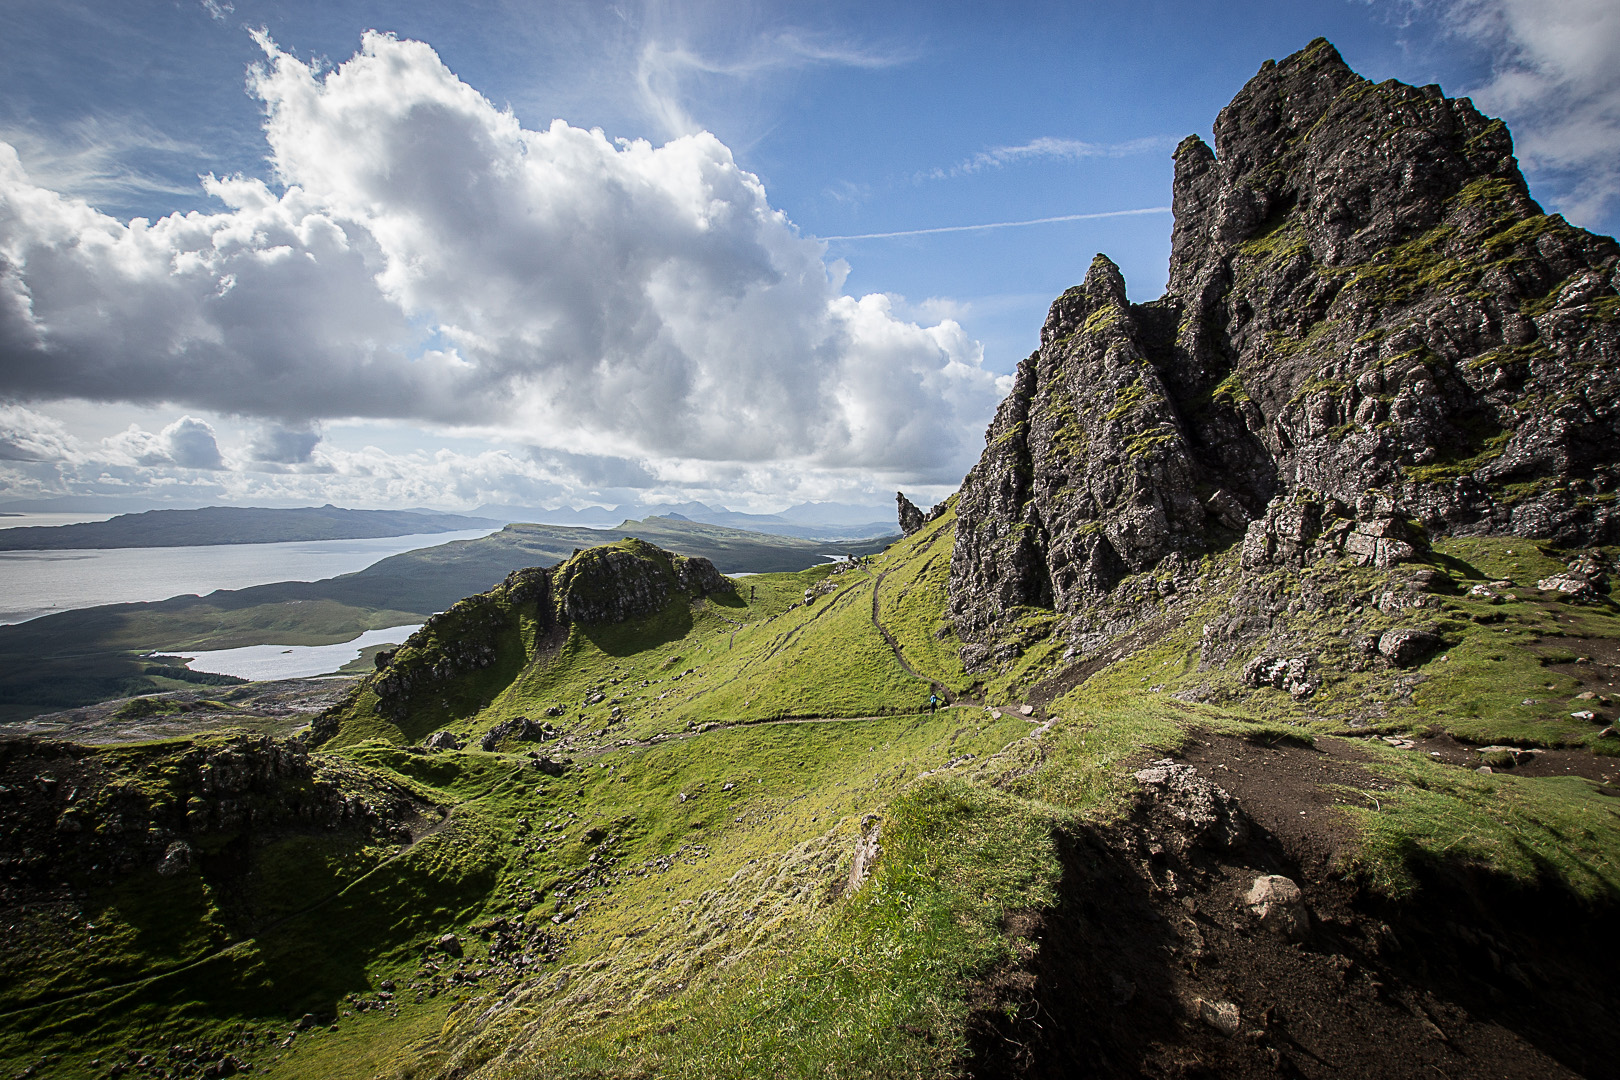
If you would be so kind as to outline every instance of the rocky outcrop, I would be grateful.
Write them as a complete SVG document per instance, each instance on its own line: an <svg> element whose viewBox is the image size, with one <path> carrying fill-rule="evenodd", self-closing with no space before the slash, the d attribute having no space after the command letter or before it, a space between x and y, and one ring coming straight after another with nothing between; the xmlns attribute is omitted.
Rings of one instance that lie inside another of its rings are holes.
<svg viewBox="0 0 1620 1080"><path fill-rule="evenodd" d="M948 509L949 501L943 501L924 513L901 492L897 492L898 519L903 535L909 536L920 530L923 526L939 517Z"/></svg>
<svg viewBox="0 0 1620 1080"><path fill-rule="evenodd" d="M1541 213L1517 168L1507 127L1436 88L1363 80L1321 39L1280 63L1267 63L1216 120L1214 149L1193 135L1177 148L1169 290L1154 303L1130 304L1118 268L1098 255L1084 281L1053 303L1036 352L1022 362L959 498L950 609L970 667L1003 657L998 646L1034 613L1077 614L1098 603L1123 577L1242 540L1250 568L1330 556L1383 567L1420 555L1426 535L1510 533L1581 545L1620 540L1620 305L1617 244Z"/></svg>
<svg viewBox="0 0 1620 1080"><path fill-rule="evenodd" d="M621 544L598 547L580 553L553 571L558 614L570 621L589 624L618 623L661 610L676 592L694 597L733 590L733 582L719 573L708 559L679 556L642 541L626 540Z"/></svg>
<svg viewBox="0 0 1620 1080"><path fill-rule="evenodd" d="M719 573L708 559L678 555L629 537L621 542L581 551L557 567L519 569L490 591L461 600L444 612L433 616L344 700L318 717L312 727L311 741L319 746L337 735L344 721L362 710L383 716L416 738L481 707L491 690L470 677L502 664L514 675L540 651L565 639L570 627L619 623L657 613L672 603L735 590L734 582ZM506 679L484 678L491 685L505 685Z"/></svg>
<svg viewBox="0 0 1620 1080"><path fill-rule="evenodd" d="M480 748L487 752L493 752L500 748L503 743L525 741L545 741L558 738L558 732L548 723L541 723L522 716L498 724L487 732L481 739Z"/></svg>
<svg viewBox="0 0 1620 1080"><path fill-rule="evenodd" d="M384 843L406 842L423 808L404 793L364 782L345 766L311 756L302 741L242 735L163 744L132 750L95 748L38 738L0 740L0 906L49 892L57 882L75 878L102 883L149 869L172 877L197 871L205 860L231 847L291 833L355 830Z"/></svg>

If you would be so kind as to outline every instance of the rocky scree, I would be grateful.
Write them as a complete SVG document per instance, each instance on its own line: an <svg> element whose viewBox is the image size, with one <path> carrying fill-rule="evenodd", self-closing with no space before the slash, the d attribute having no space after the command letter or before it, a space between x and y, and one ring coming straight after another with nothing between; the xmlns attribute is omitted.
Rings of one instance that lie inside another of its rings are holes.
<svg viewBox="0 0 1620 1080"><path fill-rule="evenodd" d="M1384 567L1420 553L1425 534L1517 534L1574 546L1620 540L1620 305L1617 244L1543 213L1527 191L1505 126L1435 88L1370 82L1351 71L1325 40L1276 64L1268 62L1216 119L1214 149L1193 135L1177 147L1170 284L1164 298L1132 305L1117 267L1104 256L1050 308L1038 350L1021 363L959 497L949 607L970 669L1016 657L1019 625L1042 612L1071 616L1108 595L1123 578L1242 541L1246 564L1284 563L1328 554Z"/></svg>

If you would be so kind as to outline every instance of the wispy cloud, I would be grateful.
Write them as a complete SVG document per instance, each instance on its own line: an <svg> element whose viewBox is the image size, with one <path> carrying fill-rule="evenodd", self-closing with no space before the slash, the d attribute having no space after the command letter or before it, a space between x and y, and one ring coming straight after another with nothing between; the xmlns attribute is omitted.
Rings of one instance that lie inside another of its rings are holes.
<svg viewBox="0 0 1620 1080"><path fill-rule="evenodd" d="M158 194L196 196L201 190L197 181L181 184L170 177L132 163L132 159L156 156L195 156L199 149L125 117L89 116L45 133L29 128L0 129L0 140L13 146L33 179L52 190L84 198L91 202L119 201L130 195Z"/></svg>
<svg viewBox="0 0 1620 1080"><path fill-rule="evenodd" d="M1611 0L1439 0L1434 5L1447 29L1483 45L1494 55L1491 79L1470 92L1481 109L1503 116L1513 126L1519 158L1536 179L1545 179L1559 193L1554 204L1568 215L1595 224L1620 204L1620 39L1620 7Z"/></svg>
<svg viewBox="0 0 1620 1080"><path fill-rule="evenodd" d="M937 168L916 174L917 181L948 179L1036 159L1054 159L1117 158L1173 148L1178 140L1170 136L1151 136L1115 143L1100 143L1057 137L1039 137L1023 144L997 147L982 151L952 166Z"/></svg>
<svg viewBox="0 0 1620 1080"><path fill-rule="evenodd" d="M944 226L916 229L821 237L825 241L846 241L895 238L950 233L969 232L1077 221L1169 213L1172 209L1167 206L1063 215L1015 221L1007 221L967 225Z"/></svg>
<svg viewBox="0 0 1620 1080"><path fill-rule="evenodd" d="M705 77L740 82L813 66L836 66L878 70L911 61L910 53L884 50L799 29L790 29L751 37L738 49L708 51L683 41L673 44L667 39L648 40L642 46L636 62L635 81L645 107L672 138L704 130L700 121L692 115L688 101L691 81Z"/></svg>

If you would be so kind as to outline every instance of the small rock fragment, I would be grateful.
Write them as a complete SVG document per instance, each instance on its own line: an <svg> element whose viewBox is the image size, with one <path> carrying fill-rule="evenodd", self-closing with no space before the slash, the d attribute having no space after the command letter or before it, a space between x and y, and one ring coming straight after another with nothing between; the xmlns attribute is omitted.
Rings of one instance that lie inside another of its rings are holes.
<svg viewBox="0 0 1620 1080"><path fill-rule="evenodd" d="M1262 875L1255 878L1244 898L1251 912L1268 929L1292 939L1303 936L1309 929L1309 917L1299 886L1289 878L1279 875Z"/></svg>
<svg viewBox="0 0 1620 1080"><path fill-rule="evenodd" d="M1196 1002L1199 1018L1206 1024L1226 1037L1236 1036L1241 1024L1241 1015L1238 1006L1228 1001L1210 1001L1199 997Z"/></svg>

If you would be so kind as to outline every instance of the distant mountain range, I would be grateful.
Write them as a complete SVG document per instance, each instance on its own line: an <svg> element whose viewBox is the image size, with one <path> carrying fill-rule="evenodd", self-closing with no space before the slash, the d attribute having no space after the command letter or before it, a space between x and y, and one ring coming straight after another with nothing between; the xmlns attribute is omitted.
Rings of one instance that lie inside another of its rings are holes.
<svg viewBox="0 0 1620 1080"><path fill-rule="evenodd" d="M661 505L623 504L612 508L593 506L577 510L570 508L551 509L490 504L479 506L473 514L510 521L613 529L626 520L642 520L655 516L808 539L864 539L896 532L895 515L892 508L831 502L805 502L773 514L750 514L694 502Z"/></svg>
<svg viewBox="0 0 1620 1080"><path fill-rule="evenodd" d="M350 510L329 505L316 508L206 507L192 508L160 507L143 500L91 497L67 497L0 503L0 514L52 512L81 513L124 511L107 522L0 529L0 550L214 545L381 537L493 527L518 522L613 530L626 521L662 517L812 540L868 539L897 532L895 514L892 507L807 501L773 514L751 514L695 502L655 505L631 503L611 507L555 508L484 504L465 516L421 508L398 510Z"/></svg>
<svg viewBox="0 0 1620 1080"><path fill-rule="evenodd" d="M151 547L206 546L389 537L498 528L506 521L431 512L344 509L328 505L310 508L209 507L198 509L168 509L124 514L105 521L52 526L0 529L0 551Z"/></svg>

